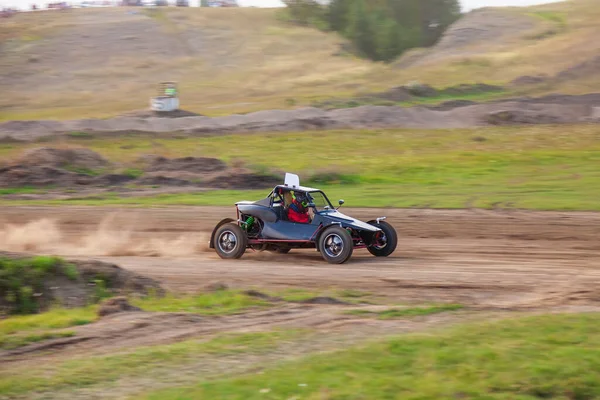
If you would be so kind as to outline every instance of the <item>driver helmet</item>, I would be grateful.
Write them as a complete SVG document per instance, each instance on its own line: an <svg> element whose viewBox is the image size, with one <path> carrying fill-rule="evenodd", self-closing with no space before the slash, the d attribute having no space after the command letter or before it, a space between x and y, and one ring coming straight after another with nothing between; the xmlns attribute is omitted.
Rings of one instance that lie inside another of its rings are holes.
<svg viewBox="0 0 600 400"><path fill-rule="evenodd" d="M305 193L301 192L294 192L294 198L305 208L308 206L309 202L308 198Z"/></svg>

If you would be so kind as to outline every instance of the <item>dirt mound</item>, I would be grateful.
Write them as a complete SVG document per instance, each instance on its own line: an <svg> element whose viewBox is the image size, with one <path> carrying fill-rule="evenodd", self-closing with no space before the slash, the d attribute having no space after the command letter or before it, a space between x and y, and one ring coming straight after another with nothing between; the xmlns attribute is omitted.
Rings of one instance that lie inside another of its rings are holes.
<svg viewBox="0 0 600 400"><path fill-rule="evenodd" d="M518 87L522 86L535 85L546 82L549 78L547 75L538 75L534 76L524 75L526 76L521 76L517 78L510 82L510 86Z"/></svg>
<svg viewBox="0 0 600 400"><path fill-rule="evenodd" d="M29 150L24 153L18 161L21 165L48 166L62 168L70 167L75 168L87 169L91 170L105 167L109 165L109 162L97 153L91 150L85 148L69 149L63 149L43 147Z"/></svg>
<svg viewBox="0 0 600 400"><path fill-rule="evenodd" d="M326 109L344 108L364 104L379 104L382 100L395 103L407 102L442 96L460 96L487 93L504 91L503 87L481 83L471 84L462 84L449 87L442 89L437 89L429 85L417 82L413 82L408 84L392 88L383 92L377 93L370 93L353 98L337 99L322 101L313 103L314 106Z"/></svg>
<svg viewBox="0 0 600 400"><path fill-rule="evenodd" d="M502 125L525 124L537 124L541 123L552 124L561 122L559 117L529 110L512 110L508 111L501 111L489 113L486 118L486 122L493 125Z"/></svg>
<svg viewBox="0 0 600 400"><path fill-rule="evenodd" d="M66 149L42 148L29 151L22 156L18 164L0 167L0 187L21 187L25 186L40 187L118 187L127 183L143 185L180 187L189 186L208 188L221 188L246 189L271 187L279 182L279 178L269 174L257 173L244 168L229 168L225 162L216 158L188 157L172 159L149 155L137 161L137 165L146 165L144 174L138 177L122 174L109 173L98 175L98 168L106 168L111 164L95 152L85 149Z"/></svg>
<svg viewBox="0 0 600 400"><path fill-rule="evenodd" d="M80 307L85 306L98 300L99 296L110 295L120 295L136 293L141 294L148 294L152 292L161 295L165 293L159 283L153 279L142 276L121 268L116 265L94 260L77 260L70 259L59 261L61 267L52 273L48 273L42 277L42 283L33 283L34 276L24 275L22 285L35 287L36 292L32 298L41 311L58 302L63 307ZM0 251L0 258L4 259L25 261L36 256L32 254ZM7 301L7 293L2 293L0 300L0 309L9 310L13 305ZM70 265L76 270L75 274L61 272L64 265Z"/></svg>
<svg viewBox="0 0 600 400"><path fill-rule="evenodd" d="M172 171L198 173L205 173L225 170L227 168L227 164L219 159L199 157L190 157L171 159L163 157L159 157L154 159L150 166L146 170L147 172L168 171Z"/></svg>
<svg viewBox="0 0 600 400"><path fill-rule="evenodd" d="M103 316L124 312L139 311L143 311L140 308L130 305L126 297L119 296L112 298L108 299L101 304L98 310L97 314L102 317Z"/></svg>
<svg viewBox="0 0 600 400"><path fill-rule="evenodd" d="M83 148L71 149L63 149L43 147L28 150L13 164L0 168L0 187L45 186L72 186L98 184L104 184L108 182L122 182L126 181L125 177L110 176L106 177L96 177L96 172L100 169L108 167L110 163L100 155L88 149Z"/></svg>
<svg viewBox="0 0 600 400"><path fill-rule="evenodd" d="M280 176L277 176L269 174L255 173L254 172L238 171L233 170L220 174L215 175L204 182L205 185L213 188L228 189L234 188L239 189L255 189L272 188L282 182Z"/></svg>
<svg viewBox="0 0 600 400"><path fill-rule="evenodd" d="M345 305L350 304L331 297L315 297L313 298L312 298L300 301L301 303L308 304L313 304L332 305Z"/></svg>
<svg viewBox="0 0 600 400"><path fill-rule="evenodd" d="M0 168L0 187L47 186L68 186L87 185L92 183L94 178L87 175L68 171L58 168L49 167L27 166L16 165L2 168Z"/></svg>

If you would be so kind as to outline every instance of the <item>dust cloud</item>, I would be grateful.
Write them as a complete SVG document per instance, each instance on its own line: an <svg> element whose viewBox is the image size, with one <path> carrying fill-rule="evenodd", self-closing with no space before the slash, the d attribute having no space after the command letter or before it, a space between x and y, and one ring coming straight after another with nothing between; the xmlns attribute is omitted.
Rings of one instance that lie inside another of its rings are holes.
<svg viewBox="0 0 600 400"><path fill-rule="evenodd" d="M191 256L208 250L209 233L196 233L183 234L173 238L161 237L161 233L155 233L150 237L141 237L135 233L134 222L127 227L121 226L119 213L112 213L103 219L95 229L75 235L67 233L61 230L58 220L47 218L35 220L21 225L5 224L0 230L0 250L19 252L33 252L58 254L68 256L134 256L157 257L176 257Z"/></svg>

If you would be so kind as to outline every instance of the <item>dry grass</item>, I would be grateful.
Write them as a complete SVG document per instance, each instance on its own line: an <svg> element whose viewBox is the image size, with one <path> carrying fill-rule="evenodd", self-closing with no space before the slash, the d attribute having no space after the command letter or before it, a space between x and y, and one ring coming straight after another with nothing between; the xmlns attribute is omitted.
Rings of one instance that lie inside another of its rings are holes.
<svg viewBox="0 0 600 400"><path fill-rule="evenodd" d="M396 76L412 75L414 79L421 80L439 86L446 86L461 82L471 82L484 79L489 82L506 83L520 76L544 74L551 76L600 54L600 43L597 39L600 8L595 0L572 0L566 2L519 9L510 9L506 11L530 16L537 21L537 26L529 32L514 39L497 45L488 46L485 53L474 57L460 57L417 68L411 68L398 72ZM600 77L600 71L594 74L577 80L574 84L565 84L560 86L561 91L575 94L597 90ZM539 93L553 91L556 87L541 87ZM547 32L555 32L546 36Z"/></svg>
<svg viewBox="0 0 600 400"><path fill-rule="evenodd" d="M295 27L278 20L277 10L245 8L237 9L170 9L145 11L161 33L185 45L179 57L165 57L161 48L149 41L147 45L150 49L144 56L121 52L111 41L98 49L107 53L106 62L67 71L37 58L36 38L51 38L73 29L90 33L104 21L113 24L116 33L127 24L117 20L124 11L119 9L74 10L68 13L38 13L14 18L0 27L0 40L11 39L24 49L14 52L0 64L23 65L31 85L9 87L0 103L0 121L8 119L106 117L134 109L145 109L158 81L179 80L183 108L207 115L220 115L305 105L324 98L352 96L360 91L385 89L414 80L420 80L440 87L478 81L503 84L521 75L554 74L598 54L600 46L596 33L600 10L595 0L573 0L563 3L505 11L528 15L538 23L532 31L498 45L486 46L485 52L476 56L445 59L429 65L405 69L358 59L341 51L342 38L333 33L323 33L311 28ZM598 73L560 85L560 91L572 93L588 92L598 87L600 78ZM121 41L144 41L144 33L136 34L122 34ZM78 46L68 56L79 64ZM555 87L543 86L536 89L537 93L552 91ZM544 34L556 28L556 34ZM34 77L48 78L40 81Z"/></svg>

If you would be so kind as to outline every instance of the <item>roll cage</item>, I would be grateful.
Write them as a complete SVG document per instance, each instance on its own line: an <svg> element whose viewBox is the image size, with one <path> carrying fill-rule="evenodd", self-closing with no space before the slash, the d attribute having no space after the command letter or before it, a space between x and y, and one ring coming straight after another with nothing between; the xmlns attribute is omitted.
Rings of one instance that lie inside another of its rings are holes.
<svg viewBox="0 0 600 400"><path fill-rule="evenodd" d="M310 205L318 210L318 205L314 203L315 198L312 194L316 193L322 196L325 204L322 206L323 210L334 209L334 207L325 193L320 189L298 186L300 187L292 187L284 185L279 185L274 188L264 200L260 202L258 202L271 208L272 208L277 204L285 204L285 197L281 194L287 191L302 192L308 196Z"/></svg>

